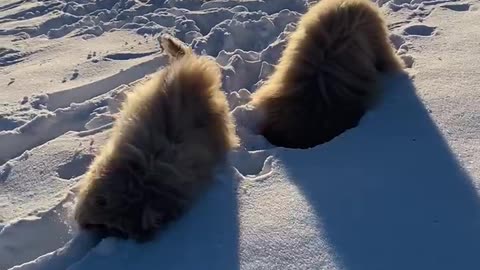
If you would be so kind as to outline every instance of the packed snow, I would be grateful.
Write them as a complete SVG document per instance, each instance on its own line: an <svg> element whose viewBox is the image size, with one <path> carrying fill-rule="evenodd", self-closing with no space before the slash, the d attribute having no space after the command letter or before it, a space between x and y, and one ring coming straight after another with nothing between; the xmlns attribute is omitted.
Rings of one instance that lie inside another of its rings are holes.
<svg viewBox="0 0 480 270"><path fill-rule="evenodd" d="M365 116L359 125L325 144L307 150L289 149L271 146L263 137L250 133L256 117L246 105L251 95L272 72L285 44L287 34L295 29L296 22L314 0L2 0L0 4L0 179L0 270L157 269L420 269L480 269L480 196L480 47L480 0L377 0L377 4L386 15L393 45L407 66L408 75L384 75L380 86L388 93L380 105ZM223 69L223 85L243 143L242 149L230 152L228 164L217 173L215 183L187 214L147 243L111 238L100 239L92 233L79 231L71 215L79 182L99 148L105 142L125 94L168 62L156 39L163 33L170 33L193 47L196 53L214 56Z"/></svg>

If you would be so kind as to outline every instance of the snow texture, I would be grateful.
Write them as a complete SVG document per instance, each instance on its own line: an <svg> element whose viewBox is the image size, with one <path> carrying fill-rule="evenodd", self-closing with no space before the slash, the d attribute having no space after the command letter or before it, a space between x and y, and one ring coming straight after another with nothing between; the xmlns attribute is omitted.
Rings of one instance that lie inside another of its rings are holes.
<svg viewBox="0 0 480 270"><path fill-rule="evenodd" d="M384 75L381 86L387 93L379 106L365 116L358 127L350 130L326 144L305 150L286 149L272 146L262 137L249 132L259 118L246 104L252 94L272 72L284 47L288 33L295 29L297 20L315 0L125 0L3 0L0 4L0 179L0 269L46 270L111 269L243 269L447 269L478 270L480 243L480 92L479 0L380 0L376 2L387 16L392 44L406 64L409 76ZM187 214L155 237L154 241L143 244L112 238L101 239L96 235L78 230L72 218L78 184L101 145L105 142L126 93L146 80L167 61L156 40L161 33L170 33L192 46L196 53L210 55L222 66L224 88L242 140L242 148L229 154L229 163L217 174L215 183Z"/></svg>

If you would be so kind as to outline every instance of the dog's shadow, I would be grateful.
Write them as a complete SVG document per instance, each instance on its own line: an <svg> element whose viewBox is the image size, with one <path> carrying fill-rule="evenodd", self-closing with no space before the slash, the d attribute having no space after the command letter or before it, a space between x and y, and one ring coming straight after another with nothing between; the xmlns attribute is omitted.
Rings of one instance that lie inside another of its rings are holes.
<svg viewBox="0 0 480 270"><path fill-rule="evenodd" d="M386 76L382 84L388 93L380 106L362 120L359 127L351 130L313 151L284 150L279 153L279 161L288 172L291 180L300 190L315 210L323 231L342 265L347 269L402 269L463 269L480 269L479 253L480 249L480 205L477 191L473 188L472 180L459 164L425 107L416 95L414 86L407 76Z"/></svg>

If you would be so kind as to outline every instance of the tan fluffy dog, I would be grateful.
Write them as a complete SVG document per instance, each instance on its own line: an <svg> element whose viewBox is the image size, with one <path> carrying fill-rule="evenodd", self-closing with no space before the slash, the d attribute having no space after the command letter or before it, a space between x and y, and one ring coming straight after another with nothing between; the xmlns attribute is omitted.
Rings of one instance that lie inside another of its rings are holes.
<svg viewBox="0 0 480 270"><path fill-rule="evenodd" d="M100 230L108 235L127 237L141 241L150 239L155 231L181 215L200 191L212 181L214 169L224 159L227 152L238 144L233 120L229 116L227 100L221 89L221 72L216 62L206 57L196 55L179 41L169 36L163 36L160 43L171 59L170 65L163 69L149 82L130 93L111 132L111 137L89 168L80 191L75 211L75 218L81 228Z"/></svg>
<svg viewBox="0 0 480 270"><path fill-rule="evenodd" d="M394 72L403 70L403 65L390 44L385 23L378 8L368 0L322 0L310 8L308 12L302 16L295 31L290 35L285 49L274 72L264 85L252 95L251 105L263 115L258 131L274 145L294 148L308 148L328 141L348 129L356 126L364 114L370 107L380 92L376 85L379 72Z"/></svg>

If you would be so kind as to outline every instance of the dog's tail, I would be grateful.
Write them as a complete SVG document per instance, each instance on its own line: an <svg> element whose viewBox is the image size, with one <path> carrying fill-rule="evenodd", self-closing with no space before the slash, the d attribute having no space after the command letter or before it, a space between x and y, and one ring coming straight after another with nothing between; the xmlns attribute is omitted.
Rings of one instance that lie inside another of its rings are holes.
<svg viewBox="0 0 480 270"><path fill-rule="evenodd" d="M323 57L329 57L338 59L338 55L343 55L346 61L364 62L362 59L355 59L362 56L370 60L375 59L373 68L379 71L401 71L404 67L403 63L396 55L389 38L388 28L380 9L374 3L369 0L321 0L320 2L312 6L308 12L300 19L299 26L306 31L297 31L292 34L301 36L290 40L302 40L301 35L307 35L318 51L323 52ZM306 44L296 44L293 42L292 46L300 45L303 46ZM359 49L363 54L358 53Z"/></svg>
<svg viewBox="0 0 480 270"><path fill-rule="evenodd" d="M225 144L226 148L232 148L238 146L239 141L235 134L234 121L229 113L227 100L225 95L222 91L221 68L214 59L207 56L200 56L193 53L192 49L179 40L169 35L163 35L160 39L161 45L165 52L170 57L171 63L166 69L162 83L168 97L169 103L171 121L177 126L183 125L194 127L210 126L218 129L219 140L226 139ZM203 123L208 120L218 122L212 123Z"/></svg>

